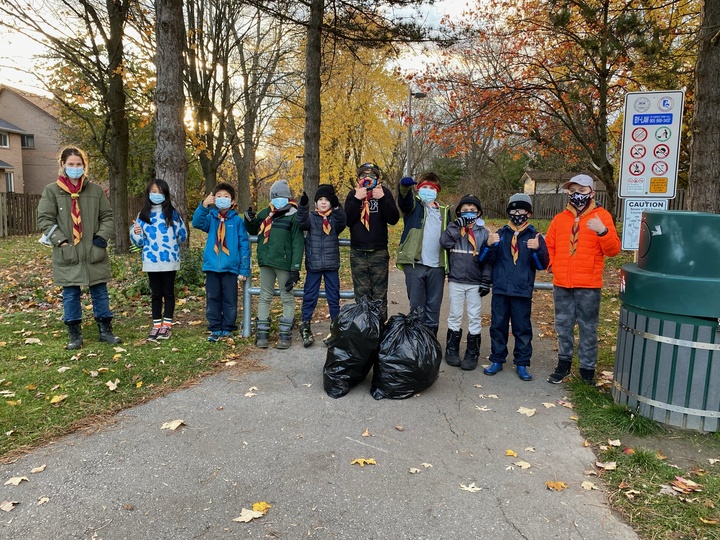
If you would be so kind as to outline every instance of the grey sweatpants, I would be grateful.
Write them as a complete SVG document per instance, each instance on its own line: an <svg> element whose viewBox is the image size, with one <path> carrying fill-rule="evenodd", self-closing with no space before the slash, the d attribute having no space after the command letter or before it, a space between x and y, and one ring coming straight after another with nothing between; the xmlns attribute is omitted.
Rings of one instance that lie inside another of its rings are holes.
<svg viewBox="0 0 720 540"><path fill-rule="evenodd" d="M598 338L597 333L599 318L601 289L579 288L564 288L555 286L553 291L556 332L558 336L558 361L572 361L574 348L574 327L577 322L579 331L578 354L580 368L594 370L596 365L598 353Z"/></svg>

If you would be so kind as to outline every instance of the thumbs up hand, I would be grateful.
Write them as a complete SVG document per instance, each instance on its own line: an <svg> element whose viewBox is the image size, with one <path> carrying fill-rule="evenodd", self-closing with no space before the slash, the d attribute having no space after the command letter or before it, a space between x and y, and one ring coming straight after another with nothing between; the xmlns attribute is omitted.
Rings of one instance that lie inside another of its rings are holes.
<svg viewBox="0 0 720 540"><path fill-rule="evenodd" d="M488 247L498 243L500 240L499 234L496 232L494 232L489 234L487 242Z"/></svg>
<svg viewBox="0 0 720 540"><path fill-rule="evenodd" d="M589 219L587 223L587 227L591 230L599 234L603 233L607 229L603 223L597 216L593 216L593 217Z"/></svg>
<svg viewBox="0 0 720 540"><path fill-rule="evenodd" d="M533 238L528 240L527 243L527 247L532 250L537 250L539 247L539 238L541 233L537 233L537 235Z"/></svg>
<svg viewBox="0 0 720 540"><path fill-rule="evenodd" d="M140 226L134 219L133 221L134 228L133 230L135 234L140 234L142 231Z"/></svg>

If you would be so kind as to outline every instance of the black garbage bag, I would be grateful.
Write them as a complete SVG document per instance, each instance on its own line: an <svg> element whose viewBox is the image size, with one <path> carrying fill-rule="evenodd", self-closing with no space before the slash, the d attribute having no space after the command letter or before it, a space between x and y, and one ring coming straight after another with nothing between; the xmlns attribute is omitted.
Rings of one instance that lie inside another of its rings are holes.
<svg viewBox="0 0 720 540"><path fill-rule="evenodd" d="M409 315L399 314L391 317L385 328L378 355L378 360L373 370L371 393L374 399L390 398L395 399L405 399L431 386L438 377L442 356L441 347L436 337L421 321L423 317L423 307L418 307L411 311Z"/></svg>
<svg viewBox="0 0 720 540"><path fill-rule="evenodd" d="M340 310L338 316L331 326L331 332L323 374L324 389L330 397L337 398L344 396L351 388L364 380L377 359L377 354L381 336L380 301L372 301L363 296L358 303L343 306Z"/></svg>

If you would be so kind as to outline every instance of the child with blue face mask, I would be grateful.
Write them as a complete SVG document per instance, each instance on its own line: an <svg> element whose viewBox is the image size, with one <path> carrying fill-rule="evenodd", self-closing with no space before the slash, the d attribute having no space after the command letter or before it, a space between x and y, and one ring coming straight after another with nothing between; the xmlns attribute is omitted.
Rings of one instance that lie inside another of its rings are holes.
<svg viewBox="0 0 720 540"><path fill-rule="evenodd" d="M300 281L299 272L304 251L304 236L298 225L297 218L297 203L293 200L290 188L286 180L278 180L270 187L270 206L256 213L250 208L244 215L249 234L258 234L257 249L257 258L260 269L260 297L258 303L258 314L256 324L256 347L265 348L269 347L270 309L276 281L278 283L284 313L279 322L279 340L275 347L279 349L286 349L291 346L295 312L295 302L292 289Z"/></svg>
<svg viewBox="0 0 720 540"><path fill-rule="evenodd" d="M180 245L187 241L187 229L180 215L172 205L169 186L163 179L150 180L145 190L144 205L130 229L130 240L133 245L142 249L143 272L147 272L151 293L151 305L153 324L147 340L153 342L170 338L174 314L175 302L174 286L176 274L180 267Z"/></svg>
<svg viewBox="0 0 720 540"><path fill-rule="evenodd" d="M424 324L437 336L444 287L445 277L449 270L446 250L440 245L440 237L452 219L452 212L449 206L439 204L436 199L440 189L440 179L434 172L426 172L419 177L417 182L411 177L402 178L399 185L398 206L403 215L404 227L401 237L397 261L397 265L405 274L406 287L411 309L420 306L424 308ZM417 184L417 193L412 189Z"/></svg>
<svg viewBox="0 0 720 540"><path fill-rule="evenodd" d="M238 314L238 281L245 282L250 274L250 251L249 238L243 219L235 209L235 188L227 183L219 183L197 208L193 216L192 225L208 234L203 256L203 270L206 274L206 316L210 333L207 341L216 342L229 336L238 329L236 322Z"/></svg>

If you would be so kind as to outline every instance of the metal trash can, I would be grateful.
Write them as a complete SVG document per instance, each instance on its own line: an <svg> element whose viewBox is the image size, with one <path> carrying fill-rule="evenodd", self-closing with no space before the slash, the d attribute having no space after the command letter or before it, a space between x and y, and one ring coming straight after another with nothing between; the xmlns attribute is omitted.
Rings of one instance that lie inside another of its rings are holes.
<svg viewBox="0 0 720 540"><path fill-rule="evenodd" d="M637 263L623 265L621 272L620 298L622 302L618 334L612 394L616 403L624 404L644 416L665 424L700 431L713 432L720 431L720 215L674 211L648 211L643 213Z"/></svg>

